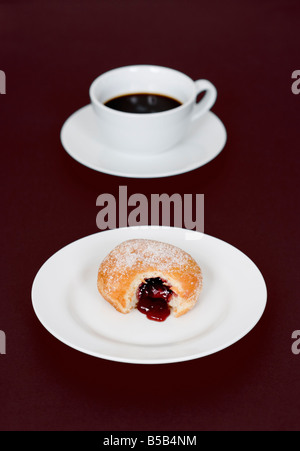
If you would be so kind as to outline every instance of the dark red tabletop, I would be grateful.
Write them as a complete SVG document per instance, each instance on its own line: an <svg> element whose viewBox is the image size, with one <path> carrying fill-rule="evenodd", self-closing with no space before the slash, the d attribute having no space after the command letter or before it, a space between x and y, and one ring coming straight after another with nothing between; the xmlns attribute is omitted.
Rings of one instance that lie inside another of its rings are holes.
<svg viewBox="0 0 300 451"><path fill-rule="evenodd" d="M300 68L299 49L300 2L289 0L237 1L123 0L55 1L0 1L0 69L6 74L6 94L0 95L1 193L1 259L2 287L0 299L0 329L6 335L6 354L0 354L0 430L182 431L245 430L299 430L300 388L300 355L292 352L292 333L300 328L299 273L299 128L300 96L292 92L292 73ZM79 352L58 341L40 323L34 313L31 301L31 286L38 269L54 252L75 240L99 231L96 224L96 199L103 192L117 196L120 185L126 185L129 193L143 193L148 197L153 193L203 193L205 197L205 232L235 246L249 256L261 270L267 284L268 301L265 313L255 328L243 339L221 352L196 360L166 365L134 365L99 359ZM194 79L207 78L218 88L218 99L212 110L223 122L229 135L226 146L219 156L205 166L184 174L158 179L123 178L94 171L73 160L64 150L60 141L60 130L65 120L75 111L89 103L88 88L95 77L110 69L128 64L155 64L179 69Z"/></svg>

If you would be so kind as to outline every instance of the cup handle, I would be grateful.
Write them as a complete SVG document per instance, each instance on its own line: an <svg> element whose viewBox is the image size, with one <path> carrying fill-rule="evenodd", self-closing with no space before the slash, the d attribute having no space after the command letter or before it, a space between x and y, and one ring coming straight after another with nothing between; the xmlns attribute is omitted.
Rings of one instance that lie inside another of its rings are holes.
<svg viewBox="0 0 300 451"><path fill-rule="evenodd" d="M197 95L204 91L206 91L205 95L199 102L194 105L194 109L192 113L191 120L193 121L197 119L203 115L208 111L209 111L214 104L216 100L217 96L217 91L215 87L212 83L204 79L195 81Z"/></svg>

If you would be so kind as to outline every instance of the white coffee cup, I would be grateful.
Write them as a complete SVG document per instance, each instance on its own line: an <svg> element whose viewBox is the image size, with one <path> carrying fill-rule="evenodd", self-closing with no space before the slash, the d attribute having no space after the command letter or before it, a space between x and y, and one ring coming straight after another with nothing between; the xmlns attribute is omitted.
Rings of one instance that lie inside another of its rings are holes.
<svg viewBox="0 0 300 451"><path fill-rule="evenodd" d="M168 150L184 138L191 123L203 116L214 104L218 93L212 83L205 79L194 81L183 73L173 69L160 66L148 65L135 65L117 68L100 75L90 86L90 98L94 111L98 117L99 131L102 140L117 150L132 154L145 155L153 155ZM111 99L120 96L134 93L144 93L164 95L178 100L181 105L166 111L143 114L119 111L106 106L105 103ZM204 97L197 103L197 95L206 90Z"/></svg>

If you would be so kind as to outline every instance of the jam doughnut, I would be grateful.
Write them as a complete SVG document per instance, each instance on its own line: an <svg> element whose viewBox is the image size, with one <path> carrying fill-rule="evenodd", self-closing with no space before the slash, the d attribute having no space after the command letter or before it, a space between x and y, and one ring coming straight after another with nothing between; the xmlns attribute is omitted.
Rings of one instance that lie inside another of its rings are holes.
<svg viewBox="0 0 300 451"><path fill-rule="evenodd" d="M104 299L110 303L121 313L128 313L135 308L152 320L163 321L171 314L178 317L188 312L196 304L202 288L202 275L200 267L190 255L181 249L170 244L146 239L133 239L121 243L106 256L99 268L97 280L98 290Z"/></svg>

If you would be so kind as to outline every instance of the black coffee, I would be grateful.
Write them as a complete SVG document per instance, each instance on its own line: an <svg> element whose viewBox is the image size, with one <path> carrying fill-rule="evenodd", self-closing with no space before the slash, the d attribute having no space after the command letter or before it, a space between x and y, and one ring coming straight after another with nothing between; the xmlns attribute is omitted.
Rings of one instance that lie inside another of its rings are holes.
<svg viewBox="0 0 300 451"><path fill-rule="evenodd" d="M109 100L105 103L106 106L119 111L131 113L137 113L141 114L152 113L156 113L166 111L177 107L181 105L181 102L173 98L163 95L159 94L141 93L136 93L132 94L128 94L116 97Z"/></svg>

